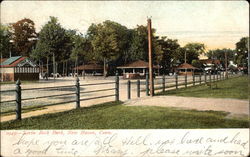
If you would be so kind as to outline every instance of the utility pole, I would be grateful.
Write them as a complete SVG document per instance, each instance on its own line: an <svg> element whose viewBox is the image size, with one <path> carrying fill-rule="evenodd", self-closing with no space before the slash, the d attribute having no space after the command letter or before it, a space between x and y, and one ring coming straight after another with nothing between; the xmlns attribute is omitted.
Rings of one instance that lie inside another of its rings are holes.
<svg viewBox="0 0 250 157"><path fill-rule="evenodd" d="M149 73L150 81L149 79L150 85L150 96L153 96L154 95L154 91L153 76L153 68L152 53L152 38L151 23L151 19L149 18L147 19L148 25L148 49L149 65Z"/></svg>

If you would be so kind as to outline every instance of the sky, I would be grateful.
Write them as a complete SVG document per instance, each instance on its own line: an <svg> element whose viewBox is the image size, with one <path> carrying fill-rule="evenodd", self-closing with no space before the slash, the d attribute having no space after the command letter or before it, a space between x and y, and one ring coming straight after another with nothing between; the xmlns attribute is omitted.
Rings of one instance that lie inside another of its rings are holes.
<svg viewBox="0 0 250 157"><path fill-rule="evenodd" d="M156 35L162 36L166 36L172 39L176 39L183 47L186 43L195 42L205 43L207 50L219 48L235 48L235 43L239 41L241 37L249 36L249 4L245 1L3 1L1 4L1 23L4 24L13 23L24 18L29 18L35 22L35 27L37 32L41 31L42 26L48 22L49 16L53 16L57 17L61 25L67 29L75 29L84 34L85 34L91 23L100 23L106 20L111 20L119 23L129 28L134 28L138 25L147 25L147 17L151 17L152 21L152 27L156 29Z"/></svg>

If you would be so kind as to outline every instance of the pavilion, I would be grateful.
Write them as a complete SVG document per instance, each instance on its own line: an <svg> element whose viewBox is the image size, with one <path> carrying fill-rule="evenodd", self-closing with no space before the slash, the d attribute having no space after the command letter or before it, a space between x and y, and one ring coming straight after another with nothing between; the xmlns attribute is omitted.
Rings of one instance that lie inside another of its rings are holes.
<svg viewBox="0 0 250 157"><path fill-rule="evenodd" d="M146 74L146 70L147 72L149 68L149 63L141 60L139 60L125 65L123 66L118 66L117 69L122 69L123 73L123 78L144 78ZM160 67L155 65L154 64L153 69L157 69Z"/></svg>
<svg viewBox="0 0 250 157"><path fill-rule="evenodd" d="M100 65L95 63L90 63L92 64L87 64L83 65L73 68L73 70L78 70L78 74L79 73L83 75L87 74L87 75L89 74L94 75L103 74L103 66Z"/></svg>
<svg viewBox="0 0 250 157"><path fill-rule="evenodd" d="M187 63L184 63L182 64L177 67L176 66L176 70L178 74L179 75L193 75L196 69L197 70L200 68L197 68Z"/></svg>

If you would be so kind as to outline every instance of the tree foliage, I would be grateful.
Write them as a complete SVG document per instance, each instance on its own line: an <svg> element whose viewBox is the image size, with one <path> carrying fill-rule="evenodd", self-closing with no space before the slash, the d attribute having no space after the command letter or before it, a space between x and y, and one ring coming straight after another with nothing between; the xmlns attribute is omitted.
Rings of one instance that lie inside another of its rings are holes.
<svg viewBox="0 0 250 157"><path fill-rule="evenodd" d="M35 45L37 37L37 34L35 30L35 25L33 21L29 19L26 18L19 21L18 21L11 26L12 37L14 49L18 55L27 56L29 56L33 46Z"/></svg>
<svg viewBox="0 0 250 157"><path fill-rule="evenodd" d="M11 34L9 30L8 26L7 26L0 24L0 50L2 57L8 57L9 55L10 50L11 52L10 38L11 40Z"/></svg>
<svg viewBox="0 0 250 157"><path fill-rule="evenodd" d="M192 63L193 66L197 68L204 68L204 67L201 61L197 60L193 60Z"/></svg>
<svg viewBox="0 0 250 157"><path fill-rule="evenodd" d="M249 37L244 37L242 38L241 38L239 42L236 43L236 62L238 65L239 66L246 66L248 65L248 61L247 59L249 51L248 49L249 45Z"/></svg>
<svg viewBox="0 0 250 157"><path fill-rule="evenodd" d="M67 34L65 29L59 24L57 18L53 17L50 17L50 21L48 21L48 23L44 25L39 33L39 39L37 43L36 48L33 52L32 56L37 59L41 57L51 57L54 53L56 60L63 60L67 58L69 58L70 52L70 47L72 46L72 42L69 34Z"/></svg>
<svg viewBox="0 0 250 157"><path fill-rule="evenodd" d="M205 45L201 43L189 43L187 44L183 47L178 48L178 49L172 56L175 63L184 63L185 61L185 52L186 54L186 62L190 64L191 64L193 60L197 60L200 54L204 53L205 51Z"/></svg>
<svg viewBox="0 0 250 157"><path fill-rule="evenodd" d="M132 34L131 45L129 51L130 56L131 56L130 60L132 61L139 60L148 60L148 35L147 28L146 26L138 25L137 28L134 29ZM152 31L152 35L154 32L155 31Z"/></svg>
<svg viewBox="0 0 250 157"><path fill-rule="evenodd" d="M229 49L223 48L225 49L220 49L210 50L206 53L208 54L206 54L209 59L217 59L221 61L223 65L224 67L225 65L225 52L227 55L227 64L229 64L229 61L234 61L235 59L235 51L231 49Z"/></svg>
<svg viewBox="0 0 250 157"><path fill-rule="evenodd" d="M126 27L119 24L118 23L107 20L102 23L98 24L92 24L89 28L87 32L87 35L88 39L91 43L93 49L94 57L97 61L103 61L104 65L104 73L106 73L105 69L106 63L107 62L111 62L118 59L124 52L126 48L128 39L127 38L127 29Z"/></svg>
<svg viewBox="0 0 250 157"><path fill-rule="evenodd" d="M180 47L179 43L178 45L178 40L176 40L170 39L166 37L163 37L159 39L158 38L157 42L160 46L162 53L159 55L161 55L159 59L160 59L160 65L163 67L164 71L169 71L170 67L171 69L172 63L172 56L174 56L177 52L177 51Z"/></svg>
<svg viewBox="0 0 250 157"><path fill-rule="evenodd" d="M96 59L101 60L105 58L108 60L114 60L118 58L123 50L125 46L127 41L126 38L127 28L115 22L110 21L106 21L100 24L93 24L89 27L88 32L88 39L90 40L93 47L94 52L96 56Z"/></svg>
<svg viewBox="0 0 250 157"><path fill-rule="evenodd" d="M82 36L82 34L78 35L74 35L73 40L74 45L72 49L72 51L70 55L70 57L72 60L76 60L77 59L81 62L88 62L90 60L94 60L94 58L93 49L90 41L86 38Z"/></svg>

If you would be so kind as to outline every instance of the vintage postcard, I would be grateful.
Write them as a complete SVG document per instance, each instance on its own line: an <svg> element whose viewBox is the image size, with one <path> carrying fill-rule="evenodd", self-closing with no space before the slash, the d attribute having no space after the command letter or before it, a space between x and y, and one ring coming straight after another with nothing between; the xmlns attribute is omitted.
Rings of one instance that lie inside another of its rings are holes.
<svg viewBox="0 0 250 157"><path fill-rule="evenodd" d="M237 157L249 155L249 21L249 3L245 1L66 1L14 1L6 0L1 3L0 47L1 51L0 68L0 81L1 145L1 157L22 157L26 156L41 157L77 156L81 157L104 156L149 157L176 156L181 157L220 156Z"/></svg>

